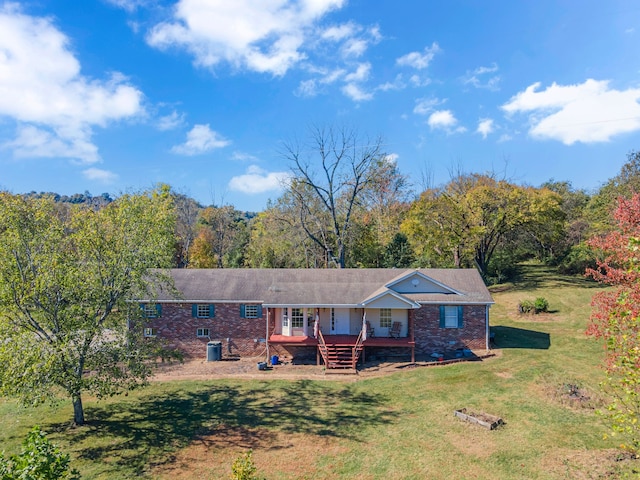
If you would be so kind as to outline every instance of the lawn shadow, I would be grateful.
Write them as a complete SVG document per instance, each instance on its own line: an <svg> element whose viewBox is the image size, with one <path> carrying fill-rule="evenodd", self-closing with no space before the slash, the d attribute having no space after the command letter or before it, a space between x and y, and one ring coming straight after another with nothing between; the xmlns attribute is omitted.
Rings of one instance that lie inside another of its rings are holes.
<svg viewBox="0 0 640 480"><path fill-rule="evenodd" d="M545 350L550 348L550 336L548 333L506 326L491 326L493 342L497 348L511 348L534 349L541 349Z"/></svg>
<svg viewBox="0 0 640 480"><path fill-rule="evenodd" d="M394 414L385 409L388 400L384 396L352 391L348 386L329 388L317 382L303 380L295 382L279 383L275 387L266 382L248 384L243 386L213 385L191 391L181 390L171 391L164 395L153 394L119 402L87 407L86 414L89 423L71 434L78 447L78 456L93 462L102 462L107 470L109 463L113 465L111 473L122 474L123 467L134 475L142 475L152 467L171 462L173 453L195 441L207 442L210 437L225 441L224 445L235 446L245 449L269 446L271 438L280 432L346 438L357 438L365 426L383 426L393 421Z"/></svg>

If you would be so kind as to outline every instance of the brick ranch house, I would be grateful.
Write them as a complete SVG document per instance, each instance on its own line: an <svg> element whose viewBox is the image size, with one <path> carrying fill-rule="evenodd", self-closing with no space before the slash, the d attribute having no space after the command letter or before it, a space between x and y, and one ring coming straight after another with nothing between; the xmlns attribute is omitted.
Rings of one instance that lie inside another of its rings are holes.
<svg viewBox="0 0 640 480"><path fill-rule="evenodd" d="M269 358L274 355L296 359L315 358L329 367L354 368L359 356L375 354L407 354L415 362L415 354L428 355L466 349L477 351L489 349L489 307L495 303L476 269L173 269L168 272L178 293L161 292L156 298L140 300L148 323L144 331L145 336L157 336L192 358L206 358L208 341L221 342L222 356Z"/></svg>

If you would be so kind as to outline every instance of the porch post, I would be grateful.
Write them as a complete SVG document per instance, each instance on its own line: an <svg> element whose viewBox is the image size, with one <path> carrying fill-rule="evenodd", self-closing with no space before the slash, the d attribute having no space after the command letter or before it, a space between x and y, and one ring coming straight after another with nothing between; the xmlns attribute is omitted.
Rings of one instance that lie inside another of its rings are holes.
<svg viewBox="0 0 640 480"><path fill-rule="evenodd" d="M410 310L409 313L409 319L408 326L410 339L412 343L411 350L411 363L415 363L415 340L414 327L415 329L414 320L414 310Z"/></svg>
<svg viewBox="0 0 640 480"><path fill-rule="evenodd" d="M269 356L269 320L270 322L271 309L267 307L266 316L265 314L266 322L266 334L265 338L266 352L266 358L268 362Z"/></svg>

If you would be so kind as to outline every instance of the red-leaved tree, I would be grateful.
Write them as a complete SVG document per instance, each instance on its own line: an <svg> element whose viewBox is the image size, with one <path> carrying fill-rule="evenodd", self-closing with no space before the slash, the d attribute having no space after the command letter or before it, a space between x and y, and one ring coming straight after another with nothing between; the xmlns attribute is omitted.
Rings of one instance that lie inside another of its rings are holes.
<svg viewBox="0 0 640 480"><path fill-rule="evenodd" d="M596 269L588 269L586 274L601 282L616 287L596 294L593 299L591 320L587 333L605 339L607 354L607 380L603 385L613 399L607 409L611 419L613 432L622 435L625 439L623 446L637 455L640 451L640 248L640 195L636 194L628 199L620 198L614 214L618 229L606 235L592 239L588 244L596 251L598 260Z"/></svg>

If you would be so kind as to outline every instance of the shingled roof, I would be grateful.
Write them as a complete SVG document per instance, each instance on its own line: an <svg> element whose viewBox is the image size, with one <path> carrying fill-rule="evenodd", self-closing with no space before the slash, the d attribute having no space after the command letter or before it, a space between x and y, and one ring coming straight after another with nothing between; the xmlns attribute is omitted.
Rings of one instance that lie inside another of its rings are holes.
<svg viewBox="0 0 640 480"><path fill-rule="evenodd" d="M403 297L414 305L426 303L471 304L492 304L493 300L480 275L475 269L257 269L173 269L168 271L180 297L162 291L155 301L162 303L180 301L192 303L258 303L267 306L339 306L360 307L369 299L388 293ZM414 293L403 292L399 294L388 288L413 277L423 280L420 288Z"/></svg>

